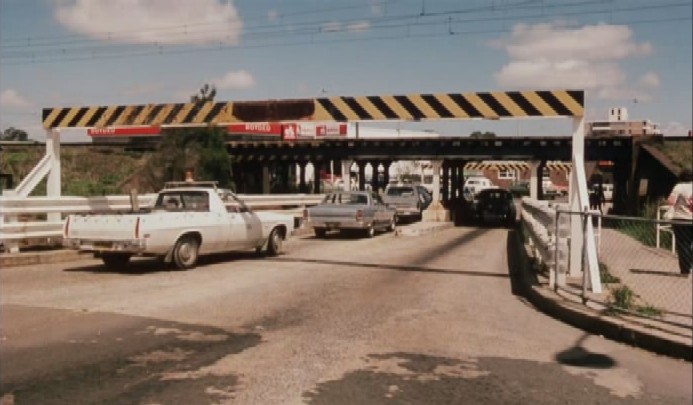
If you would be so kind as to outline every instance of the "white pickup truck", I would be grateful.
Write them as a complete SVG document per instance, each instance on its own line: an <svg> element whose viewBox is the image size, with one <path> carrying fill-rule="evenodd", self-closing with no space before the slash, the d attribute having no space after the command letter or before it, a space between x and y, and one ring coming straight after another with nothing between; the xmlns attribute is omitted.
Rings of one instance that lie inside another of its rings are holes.
<svg viewBox="0 0 693 405"><path fill-rule="evenodd" d="M133 255L159 257L165 263L174 263L178 269L188 269L195 266L201 254L254 249L258 252L266 251L270 255L277 255L281 251L283 242L294 230L294 220L292 216L266 212L254 212L250 209L230 191L191 185L182 185L166 189L159 192L153 206L144 212L107 215L71 215L66 218L63 231L63 243L65 247L82 251L92 252L101 257L107 268L123 268Z"/></svg>

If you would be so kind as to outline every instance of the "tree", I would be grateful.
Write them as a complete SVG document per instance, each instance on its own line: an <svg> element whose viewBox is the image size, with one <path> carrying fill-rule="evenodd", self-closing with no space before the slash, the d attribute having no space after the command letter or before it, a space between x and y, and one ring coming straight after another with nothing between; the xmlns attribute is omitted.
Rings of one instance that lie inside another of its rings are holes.
<svg viewBox="0 0 693 405"><path fill-rule="evenodd" d="M213 85L211 86L208 84L204 84L197 94L190 96L190 102L198 104L207 102L215 100L216 94L216 89Z"/></svg>
<svg viewBox="0 0 693 405"><path fill-rule="evenodd" d="M166 181L180 181L184 179L186 171L193 170L195 179L202 180L217 181L221 188L233 188L231 165L231 159L226 149L225 141L226 135L224 130L212 125L199 128L167 128L162 131L162 140L157 150L147 162L145 173L150 184L155 189L161 189ZM206 84L200 89L198 94L191 96L190 101L197 104L214 101L217 92L214 87Z"/></svg>
<svg viewBox="0 0 693 405"><path fill-rule="evenodd" d="M9 127L3 131L3 133L0 139L6 141L28 141L28 135L26 131L12 127Z"/></svg>

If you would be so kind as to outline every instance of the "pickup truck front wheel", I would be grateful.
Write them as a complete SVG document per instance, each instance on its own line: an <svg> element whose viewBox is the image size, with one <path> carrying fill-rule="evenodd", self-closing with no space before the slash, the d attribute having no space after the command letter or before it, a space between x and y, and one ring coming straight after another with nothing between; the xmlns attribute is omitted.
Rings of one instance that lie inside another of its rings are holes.
<svg viewBox="0 0 693 405"><path fill-rule="evenodd" d="M118 253L102 253L101 257L104 264L107 269L112 270L123 270L123 267L129 263L130 258L130 254Z"/></svg>
<svg viewBox="0 0 693 405"><path fill-rule="evenodd" d="M281 253L283 245L283 236L279 228L274 228L270 234L268 241L267 252L269 256L276 256Z"/></svg>
<svg viewBox="0 0 693 405"><path fill-rule="evenodd" d="M185 270L192 268L196 265L199 255L199 243L197 239L191 236L184 236L179 239L174 248L173 255L174 264L180 269Z"/></svg>

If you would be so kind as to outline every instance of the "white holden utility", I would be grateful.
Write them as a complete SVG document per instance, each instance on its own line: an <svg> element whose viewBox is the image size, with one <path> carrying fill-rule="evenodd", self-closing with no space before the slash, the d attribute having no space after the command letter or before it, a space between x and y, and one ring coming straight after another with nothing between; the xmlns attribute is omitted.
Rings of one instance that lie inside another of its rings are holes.
<svg viewBox="0 0 693 405"><path fill-rule="evenodd" d="M270 256L281 253L283 241L294 231L294 220L293 216L266 212L254 212L230 191L190 184L178 183L172 188L168 187L158 193L154 206L144 212L108 215L70 215L65 219L63 245L69 248L94 253L101 258L108 268L118 268L127 265L131 257L136 255L157 257L168 263L172 262L180 269L189 269L196 265L199 255L203 254L254 249L258 252L266 251Z"/></svg>

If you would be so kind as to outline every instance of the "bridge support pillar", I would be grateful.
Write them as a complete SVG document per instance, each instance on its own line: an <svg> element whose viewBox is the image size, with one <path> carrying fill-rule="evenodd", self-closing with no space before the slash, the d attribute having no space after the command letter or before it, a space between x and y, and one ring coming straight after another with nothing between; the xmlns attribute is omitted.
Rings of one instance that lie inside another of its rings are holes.
<svg viewBox="0 0 693 405"><path fill-rule="evenodd" d="M383 180L383 187L382 185L383 190L389 185L390 179L389 171L392 164L392 161L385 161L381 164L383 164L384 173Z"/></svg>
<svg viewBox="0 0 693 405"><path fill-rule="evenodd" d="M377 191L379 187L379 170L380 162L378 161L372 161L370 162L372 169L371 183L370 181L372 191L377 192Z"/></svg>
<svg viewBox="0 0 693 405"><path fill-rule="evenodd" d="M451 181L450 179L451 186L450 199L454 201L458 198L459 182L459 172L460 168L459 166L459 162L453 161L451 169Z"/></svg>
<svg viewBox="0 0 693 405"><path fill-rule="evenodd" d="M264 163L261 167L262 187L262 194L270 194L270 185L271 187L270 180L270 168L268 163Z"/></svg>
<svg viewBox="0 0 693 405"><path fill-rule="evenodd" d="M307 162L303 161L299 162L298 161L299 171L300 171L299 176L299 192L301 193L305 193L307 192L306 181L306 168Z"/></svg>
<svg viewBox="0 0 693 405"><path fill-rule="evenodd" d="M447 203L449 199L450 193L449 180L450 176L449 174L451 169L449 161L444 161L442 165L442 181L443 185L442 190L442 202Z"/></svg>
<svg viewBox="0 0 693 405"><path fill-rule="evenodd" d="M313 184L313 193L316 194L320 194L321 192L321 184L322 180L321 178L321 174L324 168L324 162L320 161L318 162L313 162L314 173Z"/></svg>
<svg viewBox="0 0 693 405"><path fill-rule="evenodd" d="M366 187L365 186L366 182L365 175L365 170L367 162L363 161L357 161L358 171L358 187L359 191L365 191Z"/></svg>
<svg viewBox="0 0 693 405"><path fill-rule="evenodd" d="M341 161L341 170L343 182L343 188L346 192L351 190L351 167L354 161L346 159Z"/></svg>
<svg viewBox="0 0 693 405"><path fill-rule="evenodd" d="M440 174L443 161L431 161L433 172L433 200L427 209L422 212L422 221L429 222L445 222L450 221L450 215L449 210L445 209L441 203L440 198Z"/></svg>
<svg viewBox="0 0 693 405"><path fill-rule="evenodd" d="M541 162L539 161L529 161L530 173L530 184L529 186L530 198L534 200L539 200L540 191L541 183L542 183Z"/></svg>

